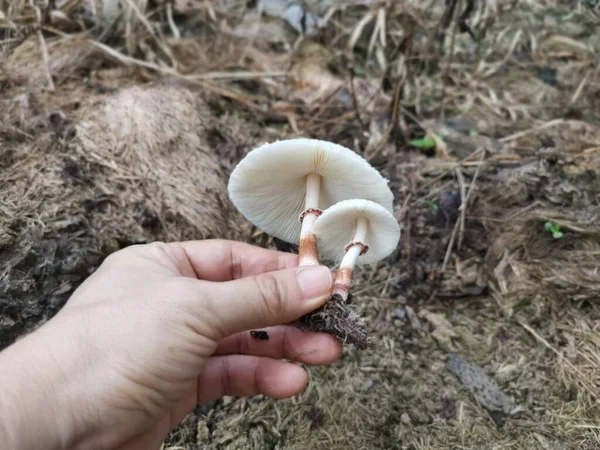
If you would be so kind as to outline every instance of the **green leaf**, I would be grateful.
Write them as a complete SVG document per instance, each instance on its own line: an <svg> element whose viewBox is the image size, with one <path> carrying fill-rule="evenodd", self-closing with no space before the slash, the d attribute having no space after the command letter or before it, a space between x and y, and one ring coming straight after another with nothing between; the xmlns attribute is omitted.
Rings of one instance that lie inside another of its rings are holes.
<svg viewBox="0 0 600 450"><path fill-rule="evenodd" d="M554 239L559 239L563 237L564 233L560 230L560 226L559 224L555 224L549 221L546 221L544 225L545 230L546 230L552 233Z"/></svg>
<svg viewBox="0 0 600 450"><path fill-rule="evenodd" d="M431 200L422 200L424 201L422 202L435 211L437 211L439 210L439 206L435 201Z"/></svg>
<svg viewBox="0 0 600 450"><path fill-rule="evenodd" d="M364 77L366 74L364 70L361 67L355 66L354 65L353 70L354 74L357 76Z"/></svg>
<svg viewBox="0 0 600 450"><path fill-rule="evenodd" d="M480 134L479 130L475 129L471 129L469 132L469 136L478 136Z"/></svg>
<svg viewBox="0 0 600 450"><path fill-rule="evenodd" d="M420 139L415 139L410 141L410 144L414 146L414 147L428 149L437 147L436 146L436 141L432 138L430 136L426 136Z"/></svg>

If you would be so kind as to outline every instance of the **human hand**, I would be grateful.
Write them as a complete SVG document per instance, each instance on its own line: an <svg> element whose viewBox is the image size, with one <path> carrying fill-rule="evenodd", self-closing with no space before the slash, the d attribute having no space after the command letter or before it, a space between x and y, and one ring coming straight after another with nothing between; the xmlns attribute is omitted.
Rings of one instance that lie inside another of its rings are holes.
<svg viewBox="0 0 600 450"><path fill-rule="evenodd" d="M142 449L159 448L168 432L198 405L227 395L250 396L261 394L277 398L294 396L305 388L308 378L303 368L280 359L290 359L308 364L326 365L340 357L341 344L331 336L306 332L284 325L323 305L333 285L330 272L325 266L297 267L297 256L228 241L211 240L168 244L160 243L129 247L108 257L98 270L77 289L61 311L42 327L0 353L0 439L11 448L39 448L43 439L43 448L113 448ZM267 328L270 340L251 339L247 329Z"/></svg>

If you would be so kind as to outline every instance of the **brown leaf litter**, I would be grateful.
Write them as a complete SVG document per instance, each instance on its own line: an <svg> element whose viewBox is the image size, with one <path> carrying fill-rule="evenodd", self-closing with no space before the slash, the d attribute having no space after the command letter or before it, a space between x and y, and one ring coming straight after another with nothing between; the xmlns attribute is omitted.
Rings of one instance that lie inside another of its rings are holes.
<svg viewBox="0 0 600 450"><path fill-rule="evenodd" d="M57 91L49 93L35 33L21 43L25 32L8 30L0 47L11 51L0 67L0 340L2 347L51 316L106 255L131 243L219 236L274 247L270 237L251 231L229 203L224 187L229 169L257 142L301 135L332 140L356 150L385 173L396 196L396 215L403 228L399 249L385 261L357 270L351 306L363 317L374 346L363 352L348 346L339 361L328 367L308 368L311 380L306 391L289 400L226 398L198 407L166 440L163 449L489 449L599 449L600 339L599 335L600 245L600 127L597 62L590 50L598 47L597 20L573 2L428 2L409 0L402 2L301 2L320 26L303 31L270 10L261 15L256 8L275 2L177 2L170 25L166 6L152 4L126 27L61 39L46 26L49 66ZM436 137L436 149L418 149L409 142L428 133ZM556 237L544 227L548 222L562 233ZM5 15L16 23L18 18L5 9Z"/></svg>

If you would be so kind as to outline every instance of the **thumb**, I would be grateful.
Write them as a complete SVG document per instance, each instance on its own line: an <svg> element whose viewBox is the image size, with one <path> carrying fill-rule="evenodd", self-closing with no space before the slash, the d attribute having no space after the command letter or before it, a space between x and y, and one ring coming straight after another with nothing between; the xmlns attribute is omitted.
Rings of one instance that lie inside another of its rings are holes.
<svg viewBox="0 0 600 450"><path fill-rule="evenodd" d="M257 275L215 284L207 306L214 316L216 323L212 324L222 334L221 338L245 330L282 324L293 321L323 305L331 294L333 279L331 272L326 266L301 266Z"/></svg>

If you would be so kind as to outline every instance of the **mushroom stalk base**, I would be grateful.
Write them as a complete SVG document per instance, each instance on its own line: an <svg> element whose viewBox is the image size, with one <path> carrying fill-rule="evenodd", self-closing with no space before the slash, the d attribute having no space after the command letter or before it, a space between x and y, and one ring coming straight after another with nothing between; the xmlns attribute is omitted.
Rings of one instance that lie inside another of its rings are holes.
<svg viewBox="0 0 600 450"><path fill-rule="evenodd" d="M341 268L337 271L334 283L333 294L331 295L339 295L345 303L348 299L353 278L353 269L349 268Z"/></svg>
<svg viewBox="0 0 600 450"><path fill-rule="evenodd" d="M318 257L318 253L316 236L313 234L309 235L301 238L299 246L299 266L317 265L319 264Z"/></svg>
<svg viewBox="0 0 600 450"><path fill-rule="evenodd" d="M363 318L351 308L348 302L353 276L353 269L359 256L369 248L364 243L367 236L368 223L367 218L357 218L356 229L353 241L349 245L345 255L336 274L332 295L324 306L304 316L293 323L297 327L306 331L324 332L335 336L340 340L354 345L360 349L365 349L371 344L366 324Z"/></svg>
<svg viewBox="0 0 600 450"><path fill-rule="evenodd" d="M292 323L296 327L306 331L323 332L334 336L343 342L355 345L357 348L362 350L367 348L372 344L371 340L368 336L368 330L364 319L348 305L340 295L334 294L325 305Z"/></svg>
<svg viewBox="0 0 600 450"><path fill-rule="evenodd" d="M365 242L367 236L368 222L366 218L362 217L357 219L356 228L353 240L348 246L346 253L341 261L339 270L337 272L334 285L333 295L339 295L345 302L348 298L353 278L353 270L359 256L367 251L368 247Z"/></svg>

